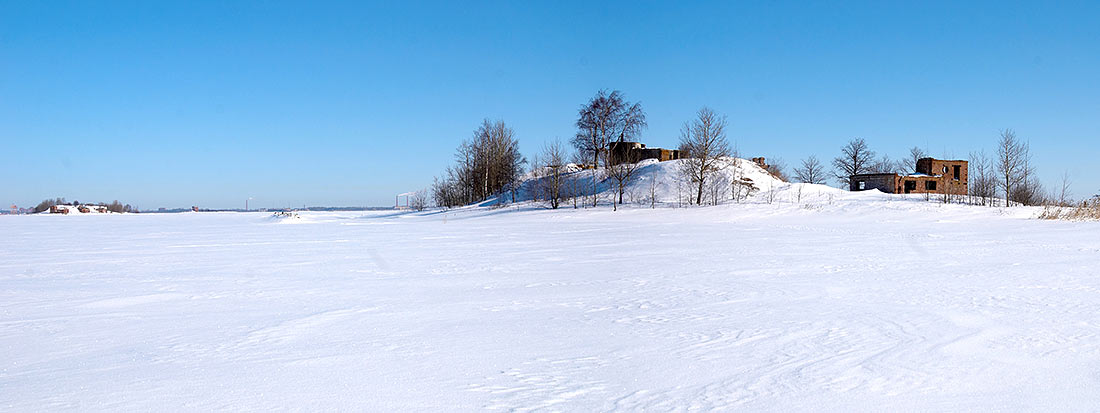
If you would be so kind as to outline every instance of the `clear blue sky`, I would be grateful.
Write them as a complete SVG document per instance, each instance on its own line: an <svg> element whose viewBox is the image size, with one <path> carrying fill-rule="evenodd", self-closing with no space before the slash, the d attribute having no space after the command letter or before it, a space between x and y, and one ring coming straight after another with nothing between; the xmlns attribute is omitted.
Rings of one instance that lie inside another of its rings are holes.
<svg viewBox="0 0 1100 413"><path fill-rule="evenodd" d="M992 151L999 129L1012 128L1031 142L1039 170L1049 187L1068 169L1078 197L1100 191L1100 2L873 2L837 4L830 2L384 2L61 2L3 1L0 12L0 201L27 206L57 195L88 202L117 199L146 208L185 206L240 207L250 195L254 207L392 204L394 194L425 187L451 162L454 149L484 118L503 119L514 128L528 157L547 140L571 138L577 107L601 88L618 89L647 109L650 125L642 140L652 146L675 146L680 125L704 104L729 116L729 134L744 154L783 158L791 166L810 154L830 160L850 137L865 137L875 151L901 157L915 144L938 156L960 158L977 149Z"/></svg>

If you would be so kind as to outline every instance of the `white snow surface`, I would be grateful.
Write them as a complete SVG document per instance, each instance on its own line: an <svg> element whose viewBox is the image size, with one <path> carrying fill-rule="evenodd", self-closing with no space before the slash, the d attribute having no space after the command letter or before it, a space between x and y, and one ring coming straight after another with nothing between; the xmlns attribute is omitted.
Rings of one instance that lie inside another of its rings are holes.
<svg viewBox="0 0 1100 413"><path fill-rule="evenodd" d="M660 162L654 159L647 159L638 163L630 179L625 182L624 203L650 205L649 197L656 197L655 203L681 206L694 198L697 188L688 183L679 172L682 160ZM731 199L731 183L739 180L753 186L751 197L760 197L773 190L778 194L803 188L802 196L831 193L838 194L845 191L822 185L789 184L773 176L755 163L748 160L736 158L722 158L719 163L723 168L715 173L714 182L721 182L720 199ZM594 174L596 179L595 187L601 202L605 203L618 198L617 181L605 176L603 168L582 170L573 163L566 166L566 173L561 190L565 194L575 189L571 181L577 181L576 191L589 196L592 192ZM534 188L537 181L535 171L530 171L522 178L523 184L517 195L516 201L531 201L534 197ZM512 201L509 193L500 197L506 203ZM499 204L495 198L481 204L486 205Z"/></svg>
<svg viewBox="0 0 1100 413"><path fill-rule="evenodd" d="M511 411L676 411L680 410L827 411L1091 410L1100 405L1100 223L1035 220L1033 208L998 209L944 204L877 193L846 193L814 187L819 196L701 208L545 209L532 205L419 212L301 213L297 219L276 219L264 213L45 215L0 217L0 393L0 410L186 411L230 410Z"/></svg>

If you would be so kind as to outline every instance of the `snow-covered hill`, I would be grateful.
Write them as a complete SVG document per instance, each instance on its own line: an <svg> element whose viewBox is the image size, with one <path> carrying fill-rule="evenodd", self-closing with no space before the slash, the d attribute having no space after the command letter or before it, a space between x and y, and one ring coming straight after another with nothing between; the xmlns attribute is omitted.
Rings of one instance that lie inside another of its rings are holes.
<svg viewBox="0 0 1100 413"><path fill-rule="evenodd" d="M826 185L785 182L772 175L750 160L727 158L726 165L706 187L704 193L704 205L714 205L713 198L717 195L719 205L753 204L768 204L772 213L789 209L812 211L832 211L836 213L864 213L881 209L905 211L953 208L980 214L1009 214L1022 217L1037 217L1041 209L1029 207L1012 208L1007 210L943 204L941 195L916 194L902 195L882 193L876 190L857 192L851 192ZM626 208L674 207L689 206L696 195L697 187L690 185L680 172L681 161L665 161L647 160L640 163L625 191L623 198ZM612 200L618 198L616 183L600 169L583 170L569 164L562 190L567 195L574 191L587 198L592 192L593 174L596 178L600 206L609 207ZM545 207L546 201L534 202L540 173L532 170L524 177L516 198L516 208ZM472 207L490 207L511 203L511 194L507 194L489 200ZM745 183L740 194L734 194L734 182ZM572 201L566 201L562 207L572 207Z"/></svg>
<svg viewBox="0 0 1100 413"><path fill-rule="evenodd" d="M697 190L679 173L683 160L659 162L653 159L640 161L627 185L623 201L628 204L651 204L651 197L657 204L686 204ZM712 192L718 191L719 203L733 202L735 198L733 182L742 182L743 191L738 200L750 200L772 191L786 191L791 185L775 177L753 162L736 158L726 158L722 160L724 168L716 174L713 185L707 185L706 197L713 198ZM617 184L614 179L608 177L603 168L583 170L570 163L567 167L563 189L565 193L578 193L589 197L593 191L593 175L596 181L596 192L601 200L605 203L617 198ZM517 199L518 203L535 199L540 177L546 173L544 168L533 170L525 175ZM834 192L838 190L815 184L811 192ZM493 199L483 205L493 205L499 200ZM510 201L510 195L500 199Z"/></svg>

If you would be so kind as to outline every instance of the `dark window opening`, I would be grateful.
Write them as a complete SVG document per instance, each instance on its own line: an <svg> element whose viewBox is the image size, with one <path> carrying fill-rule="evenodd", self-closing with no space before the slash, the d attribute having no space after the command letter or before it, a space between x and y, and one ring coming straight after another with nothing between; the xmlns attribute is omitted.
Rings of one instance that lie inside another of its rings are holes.
<svg viewBox="0 0 1100 413"><path fill-rule="evenodd" d="M954 165L953 168L953 177L956 181L960 180L961 176L961 166L959 165Z"/></svg>
<svg viewBox="0 0 1100 413"><path fill-rule="evenodd" d="M936 181L926 181L925 184L925 189L931 191L932 191L936 190Z"/></svg>
<svg viewBox="0 0 1100 413"><path fill-rule="evenodd" d="M908 180L904 182L904 191L905 193L909 193L915 190L916 190L916 181Z"/></svg>

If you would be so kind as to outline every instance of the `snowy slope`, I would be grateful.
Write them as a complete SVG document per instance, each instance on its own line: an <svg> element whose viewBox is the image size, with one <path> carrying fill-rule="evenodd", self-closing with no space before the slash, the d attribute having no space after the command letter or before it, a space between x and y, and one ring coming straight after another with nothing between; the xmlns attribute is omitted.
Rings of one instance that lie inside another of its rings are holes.
<svg viewBox="0 0 1100 413"><path fill-rule="evenodd" d="M753 411L830 411L1089 410L1100 404L1100 224L1031 220L1034 210L966 207L864 193L804 202L749 203L700 208L548 210L532 205L498 209L472 208L443 212L300 213L297 218L275 219L260 213L115 214L74 218L47 215L0 217L0 396L2 410L358 410L391 411L556 410L567 411L727 409Z"/></svg>
<svg viewBox="0 0 1100 413"><path fill-rule="evenodd" d="M630 204L650 204L648 196L655 194L657 204L686 204L689 196L697 188L693 188L681 176L679 171L682 160L659 162L653 159L641 161L627 185L624 202ZM725 166L717 175L716 182L721 182L722 189L721 198L725 201L730 201L731 195L730 182L741 181L753 186L754 190L748 199L756 198L769 191L784 191L792 185L776 178L751 161L735 158L724 158L723 162ZM563 191L569 192L573 179L578 182L577 188L585 195L592 194L593 174L596 180L596 191L603 203L617 198L616 182L606 176L603 168L582 170L571 164L567 168ZM517 201L529 201L534 198L533 189L537 184L537 171L532 171L525 175ZM821 185L812 185L813 189L806 192L840 192L839 190ZM496 204L495 198L484 204ZM510 202L510 194L506 198Z"/></svg>

